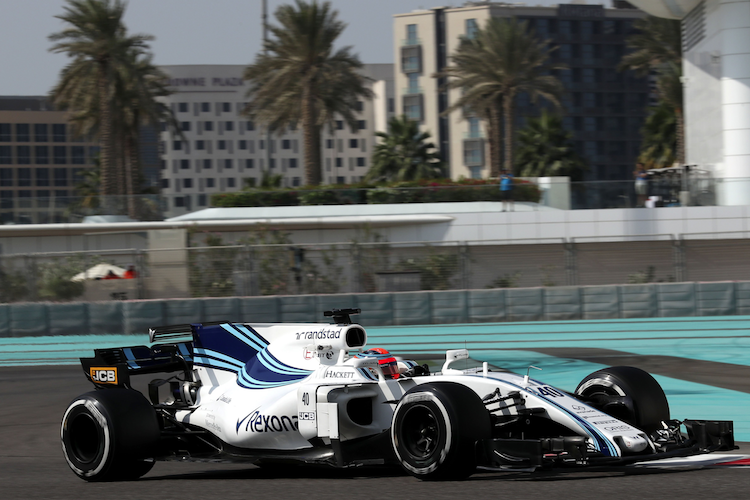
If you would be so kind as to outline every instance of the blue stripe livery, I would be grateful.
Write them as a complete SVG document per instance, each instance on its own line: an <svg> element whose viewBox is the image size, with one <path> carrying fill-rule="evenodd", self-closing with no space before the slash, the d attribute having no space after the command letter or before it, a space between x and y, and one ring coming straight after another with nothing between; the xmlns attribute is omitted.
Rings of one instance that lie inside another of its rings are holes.
<svg viewBox="0 0 750 500"><path fill-rule="evenodd" d="M295 382L307 377L312 371L297 368L284 364L268 351L269 342L251 328L244 325L226 323L214 326L198 327L195 336L195 344L194 356L196 365L233 372L237 375L237 383L242 387L250 389L263 389L282 386Z"/></svg>

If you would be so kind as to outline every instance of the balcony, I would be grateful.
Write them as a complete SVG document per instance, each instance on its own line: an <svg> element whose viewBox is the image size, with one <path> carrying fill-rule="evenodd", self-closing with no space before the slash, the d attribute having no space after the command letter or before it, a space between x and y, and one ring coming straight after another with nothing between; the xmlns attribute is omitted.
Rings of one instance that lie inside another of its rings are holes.
<svg viewBox="0 0 750 500"><path fill-rule="evenodd" d="M418 86L408 86L410 87L403 88L402 91L402 95L419 95L424 93L422 87Z"/></svg>
<svg viewBox="0 0 750 500"><path fill-rule="evenodd" d="M421 46L422 42L420 38L409 38L405 39L401 39L401 45L405 47Z"/></svg>

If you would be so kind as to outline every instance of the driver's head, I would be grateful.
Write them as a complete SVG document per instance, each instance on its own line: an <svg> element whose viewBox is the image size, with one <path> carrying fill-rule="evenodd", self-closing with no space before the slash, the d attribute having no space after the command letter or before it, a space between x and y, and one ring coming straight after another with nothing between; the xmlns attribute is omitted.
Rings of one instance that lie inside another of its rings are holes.
<svg viewBox="0 0 750 500"><path fill-rule="evenodd" d="M374 357L378 359L379 368L380 368L386 378L398 379L399 375L399 370L397 361L385 348L370 348L356 355L359 357Z"/></svg>

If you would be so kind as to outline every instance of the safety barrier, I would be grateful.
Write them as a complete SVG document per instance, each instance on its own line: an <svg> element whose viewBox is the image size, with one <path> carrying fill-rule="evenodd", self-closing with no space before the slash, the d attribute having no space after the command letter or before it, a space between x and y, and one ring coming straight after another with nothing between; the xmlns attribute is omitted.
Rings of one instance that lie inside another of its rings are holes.
<svg viewBox="0 0 750 500"><path fill-rule="evenodd" d="M707 283L667 283L579 287L559 287L352 294L185 299L76 303L28 303L0 305L0 337L142 333L157 325L216 321L257 322L324 322L322 311L334 308L359 307L363 313L355 319L365 325L374 326L600 319L745 315L750 314L750 282L711 282Z"/></svg>

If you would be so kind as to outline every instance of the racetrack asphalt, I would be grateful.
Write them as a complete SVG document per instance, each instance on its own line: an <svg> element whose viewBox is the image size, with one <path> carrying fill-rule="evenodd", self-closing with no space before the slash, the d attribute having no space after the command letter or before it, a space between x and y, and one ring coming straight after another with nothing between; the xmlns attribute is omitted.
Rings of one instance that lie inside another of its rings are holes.
<svg viewBox="0 0 750 500"><path fill-rule="evenodd" d="M360 469L344 471L292 467L281 470L268 470L246 465L224 464L160 462L140 481L96 484L81 481L68 468L62 455L59 437L59 426L63 411L74 397L91 389L79 366L0 367L0 500L29 499L102 500L155 498L162 499L255 499L260 498L287 499L407 499L520 498L607 499L653 499L669 498L692 499L746 499L750 490L750 467L708 467L642 468L632 467L585 469L573 471L524 473L480 473L463 482L424 483L393 469ZM670 369L689 371L692 363L673 361ZM745 385L734 390L750 393L750 380L744 378ZM743 444L738 452L750 456L750 445ZM586 355L602 357L613 353L590 352ZM713 383L708 372L702 382Z"/></svg>

